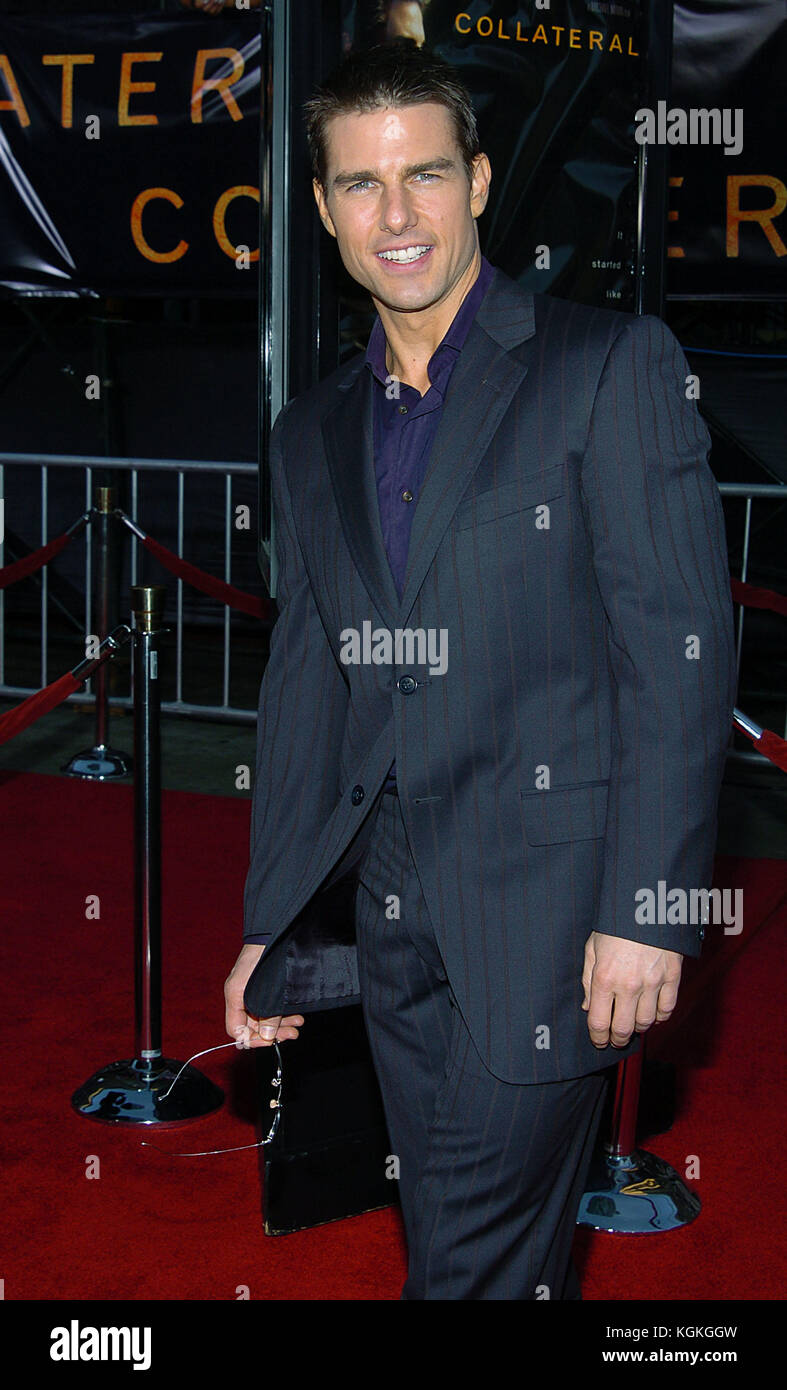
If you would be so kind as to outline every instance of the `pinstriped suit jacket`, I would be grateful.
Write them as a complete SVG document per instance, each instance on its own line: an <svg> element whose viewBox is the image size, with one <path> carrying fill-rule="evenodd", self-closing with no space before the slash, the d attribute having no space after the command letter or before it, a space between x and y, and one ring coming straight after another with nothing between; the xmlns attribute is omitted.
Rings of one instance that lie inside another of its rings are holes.
<svg viewBox="0 0 787 1390"><path fill-rule="evenodd" d="M698 955L703 930L695 924L644 924L637 920L637 890L710 887L718 798L735 697L732 613L720 497L706 460L709 436L684 386L689 367L662 320L585 307L526 292L498 268L454 369L413 525L403 598L398 600L382 540L373 464L371 380L361 354L281 410L270 438L281 605L260 696L250 864L244 898L244 932L271 931L271 939L246 988L246 1007L258 1017L351 1002L359 997L351 912L356 880L340 877L332 911L324 891L363 844L372 806L394 754L402 810L420 881L454 995L484 1061L502 1079L521 1083L566 1078L606 1066L622 1052L592 1047L580 1001L584 942L592 930ZM344 632L374 628L445 629L448 670L438 675L426 660L349 664L341 658Z"/></svg>

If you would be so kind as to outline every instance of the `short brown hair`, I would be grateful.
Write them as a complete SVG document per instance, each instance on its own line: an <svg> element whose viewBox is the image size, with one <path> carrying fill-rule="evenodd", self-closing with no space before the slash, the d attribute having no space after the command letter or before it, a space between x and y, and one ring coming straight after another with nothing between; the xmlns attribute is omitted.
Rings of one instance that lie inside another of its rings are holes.
<svg viewBox="0 0 787 1390"><path fill-rule="evenodd" d="M303 107L307 138L314 176L324 189L327 171L326 126L333 117L354 112L364 112L387 106L407 106L432 102L445 106L452 116L457 140L469 181L472 177L473 160L480 152L475 116L470 95L453 67L408 37L349 54L318 88Z"/></svg>

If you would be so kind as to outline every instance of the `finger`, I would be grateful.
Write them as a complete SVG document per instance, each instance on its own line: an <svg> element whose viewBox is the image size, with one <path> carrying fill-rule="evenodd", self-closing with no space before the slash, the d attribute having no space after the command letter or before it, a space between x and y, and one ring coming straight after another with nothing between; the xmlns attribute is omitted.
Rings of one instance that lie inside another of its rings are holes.
<svg viewBox="0 0 787 1390"><path fill-rule="evenodd" d="M258 1019L248 1016L247 1039L242 1045L247 1048L263 1047L270 1047L275 1042L296 1039L299 1035L298 1029L305 1022L302 1015L291 1015L286 1017L276 1016L268 1018Z"/></svg>
<svg viewBox="0 0 787 1390"><path fill-rule="evenodd" d="M615 999L610 1036L611 1045L619 1048L627 1045L634 1030L638 996L630 996L617 994Z"/></svg>
<svg viewBox="0 0 787 1390"><path fill-rule="evenodd" d="M225 1010L225 1030L229 1036L236 1038L239 1031L246 1026L248 1021L246 1011L238 1003L228 1001Z"/></svg>
<svg viewBox="0 0 787 1390"><path fill-rule="evenodd" d="M635 1032L644 1033L653 1025L657 1017L657 1009L658 991L654 989L643 990L637 1002L635 1020Z"/></svg>
<svg viewBox="0 0 787 1390"><path fill-rule="evenodd" d="M595 963L595 953L592 942L592 937L589 937L585 945L584 954L584 961L581 981L584 995L581 1007L584 1011L589 1008L591 984L593 968Z"/></svg>
<svg viewBox="0 0 787 1390"><path fill-rule="evenodd" d="M247 1022L246 1024L235 1026L232 1030L235 1037L236 1047L239 1050L246 1050L250 1047L251 1037L251 1030Z"/></svg>
<svg viewBox="0 0 787 1390"><path fill-rule="evenodd" d="M299 1035L299 1028L304 1024L303 1016L299 1015L290 1015L282 1018L281 1025L276 1035L277 1041L296 1039Z"/></svg>
<svg viewBox="0 0 787 1390"><path fill-rule="evenodd" d="M274 1042L279 1040L276 1034L270 1037L263 1036L261 1032L255 1031L251 1031L248 1043L248 1049L263 1048L268 1048L272 1047Z"/></svg>
<svg viewBox="0 0 787 1390"><path fill-rule="evenodd" d="M656 1021L666 1021L671 1015L677 1003L679 982L669 982L662 985L658 993Z"/></svg>
<svg viewBox="0 0 787 1390"><path fill-rule="evenodd" d="M248 1046L252 1048L262 1046L271 1046L276 1036L277 1031L281 1022L281 1018L277 1016L268 1018L256 1018L247 1014L248 1032Z"/></svg>
<svg viewBox="0 0 787 1390"><path fill-rule="evenodd" d="M276 1038L277 1042L285 1042L292 1038L298 1037L298 1029L293 1029L293 1027L284 1027L283 1023L280 1030L279 1028Z"/></svg>
<svg viewBox="0 0 787 1390"><path fill-rule="evenodd" d="M294 1039L299 1036L299 1029L303 1022L303 1018L297 1015L283 1018L276 1034L276 1040L280 1041Z"/></svg>
<svg viewBox="0 0 787 1390"><path fill-rule="evenodd" d="M277 1032L282 1022L282 1016L275 1016L258 1020L257 1030L260 1038L265 1042L271 1043L275 1040Z"/></svg>
<svg viewBox="0 0 787 1390"><path fill-rule="evenodd" d="M591 980L587 1024L591 1042L600 1049L608 1044L614 996L610 988L601 986L596 980Z"/></svg>

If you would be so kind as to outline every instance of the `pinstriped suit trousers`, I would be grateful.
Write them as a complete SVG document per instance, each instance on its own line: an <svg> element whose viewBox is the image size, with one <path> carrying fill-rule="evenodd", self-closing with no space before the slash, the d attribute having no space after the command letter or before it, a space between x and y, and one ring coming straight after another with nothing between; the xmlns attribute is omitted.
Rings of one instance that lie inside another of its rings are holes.
<svg viewBox="0 0 787 1390"><path fill-rule="evenodd" d="M392 1151L399 1158L399 1189L408 1248L408 1275L401 1297L407 1300L500 1300L569 1299L581 1297L571 1254L577 1212L601 1116L606 1082L604 1071L548 1084L518 1085L499 1080L483 1064L453 998L413 862L397 794L381 793L369 844L358 870L356 933L362 1005L372 1056L381 1089ZM391 894L399 897L398 916L390 916Z"/></svg>

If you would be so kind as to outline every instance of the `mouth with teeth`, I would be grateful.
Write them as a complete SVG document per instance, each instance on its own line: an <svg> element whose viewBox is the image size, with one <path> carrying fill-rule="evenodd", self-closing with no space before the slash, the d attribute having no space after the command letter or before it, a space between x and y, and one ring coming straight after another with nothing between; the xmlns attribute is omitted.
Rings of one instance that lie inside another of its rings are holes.
<svg viewBox="0 0 787 1390"><path fill-rule="evenodd" d="M433 249L432 244L418 244L405 247L390 249L376 253L378 260L389 266L396 268L410 266L423 263Z"/></svg>

